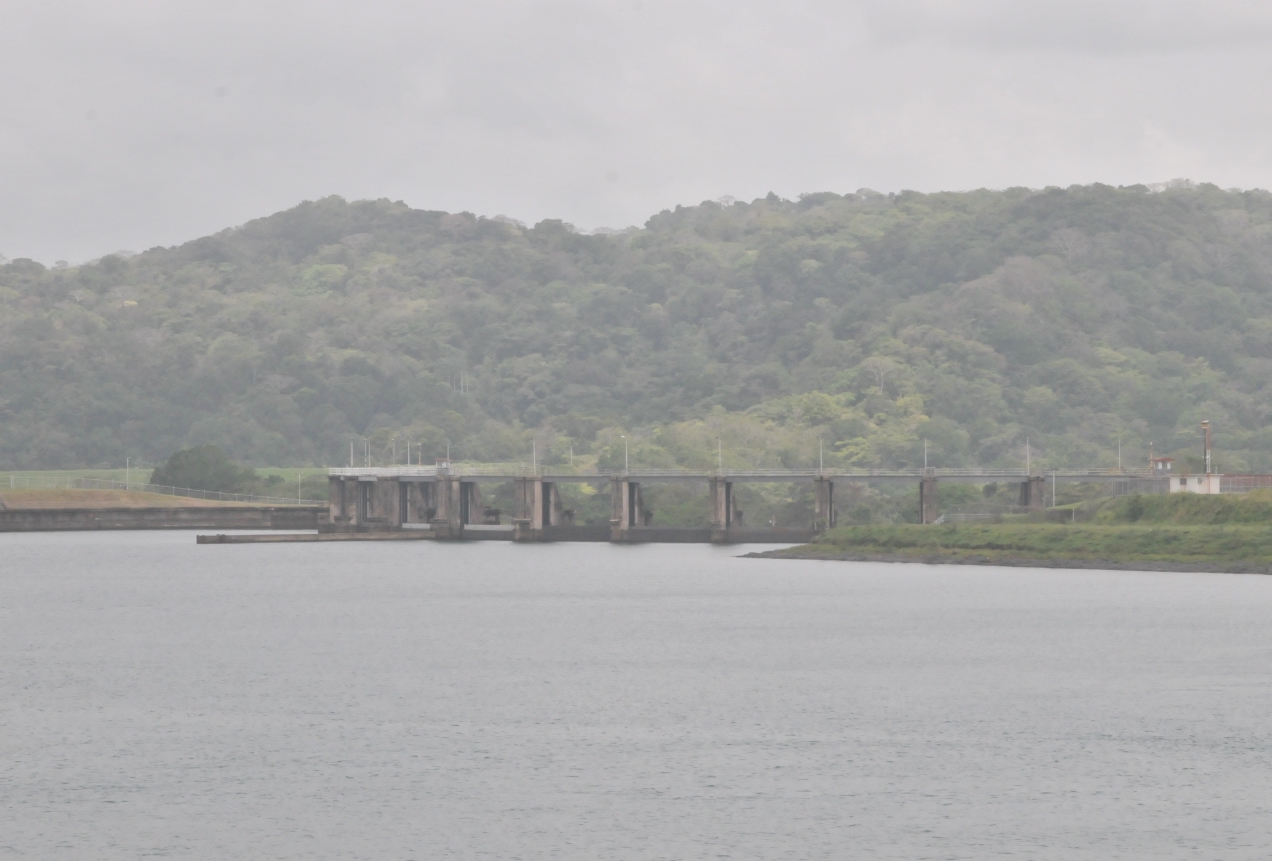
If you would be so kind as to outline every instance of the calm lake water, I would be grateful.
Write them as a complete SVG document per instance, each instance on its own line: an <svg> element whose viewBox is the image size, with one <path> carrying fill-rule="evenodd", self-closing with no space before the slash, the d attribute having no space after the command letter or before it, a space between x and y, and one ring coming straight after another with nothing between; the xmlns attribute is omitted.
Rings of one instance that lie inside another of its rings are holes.
<svg viewBox="0 0 1272 861"><path fill-rule="evenodd" d="M800 859L1267 859L1272 844L1272 577L1041 570L738 559L736 547L386 543L196 547L192 533L0 535L0 858L49 859Z"/></svg>

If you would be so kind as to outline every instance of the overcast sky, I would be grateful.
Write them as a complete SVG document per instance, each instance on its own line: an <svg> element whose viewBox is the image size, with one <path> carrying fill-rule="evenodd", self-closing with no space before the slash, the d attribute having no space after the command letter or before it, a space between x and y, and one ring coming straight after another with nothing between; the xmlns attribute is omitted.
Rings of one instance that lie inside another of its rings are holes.
<svg viewBox="0 0 1272 861"><path fill-rule="evenodd" d="M178 243L325 195L403 199L413 207L571 221L582 229L637 224L663 208L731 195L738 198L869 187L883 191L1152 182L1183 176L1228 187L1272 187L1272 3L1179 0L1031 2L1027 0L855 0L796 2L620 0L616 2L390 2L237 2L4 0L0 37L0 255L77 262L112 251Z"/></svg>

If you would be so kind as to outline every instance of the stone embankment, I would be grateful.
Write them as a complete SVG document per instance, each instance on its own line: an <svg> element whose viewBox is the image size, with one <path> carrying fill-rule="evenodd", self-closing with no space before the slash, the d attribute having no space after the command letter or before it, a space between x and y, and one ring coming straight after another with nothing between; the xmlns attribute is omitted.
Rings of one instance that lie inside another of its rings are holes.
<svg viewBox="0 0 1272 861"><path fill-rule="evenodd" d="M317 529L320 517L326 514L326 509L318 507L227 507L180 508L12 509L0 510L0 532L104 530L203 529L257 530L298 529Z"/></svg>

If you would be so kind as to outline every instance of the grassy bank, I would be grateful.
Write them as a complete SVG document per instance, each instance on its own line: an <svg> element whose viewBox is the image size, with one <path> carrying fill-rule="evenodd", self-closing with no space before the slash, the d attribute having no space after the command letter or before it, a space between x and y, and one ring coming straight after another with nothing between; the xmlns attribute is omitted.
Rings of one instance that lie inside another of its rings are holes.
<svg viewBox="0 0 1272 861"><path fill-rule="evenodd" d="M1041 524L965 524L926 526L905 525L837 527L810 544L759 555L783 558L918 561L975 564L1034 565L1052 567L1116 567L1175 570L1272 572L1272 528L1250 524L1226 525L1141 524L1129 525L1091 524L1065 525Z"/></svg>
<svg viewBox="0 0 1272 861"><path fill-rule="evenodd" d="M1092 518L1096 523L1119 524L1192 524L1196 525L1231 524L1262 524L1272 526L1272 490L1258 490L1243 494L1203 495L1185 493L1121 497L1103 502Z"/></svg>
<svg viewBox="0 0 1272 861"><path fill-rule="evenodd" d="M126 480L141 482L147 481L154 467L135 467L130 470L123 468L78 469L56 470L11 470L0 472L0 489L10 488L11 485L35 482L63 482L79 478L90 478L122 482Z"/></svg>
<svg viewBox="0 0 1272 861"><path fill-rule="evenodd" d="M227 502L136 491L115 490L47 489L5 490L0 487L0 508L13 509L73 509L96 508L174 508L240 506L249 503Z"/></svg>

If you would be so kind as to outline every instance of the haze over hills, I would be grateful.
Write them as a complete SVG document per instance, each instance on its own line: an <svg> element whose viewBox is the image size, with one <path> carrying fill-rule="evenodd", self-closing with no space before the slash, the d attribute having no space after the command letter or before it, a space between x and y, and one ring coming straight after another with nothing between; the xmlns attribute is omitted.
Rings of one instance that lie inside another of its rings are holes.
<svg viewBox="0 0 1272 861"><path fill-rule="evenodd" d="M526 226L504 219L414 210L400 203L326 198L179 246L59 270L21 259L0 266L0 464L5 468L58 468L122 463L125 455L158 462L180 447L212 443L252 465L345 463L351 439L370 438L377 462L422 442L424 455L502 461L529 460L532 438L541 461L586 458L621 466L624 435L634 464L714 466L719 435L725 465L808 466L822 456L828 465L920 466L926 437L932 465L1024 465L1026 438L1035 464L1115 465L1120 437L1125 462L1141 463L1151 439L1159 453L1195 454L1199 420L1214 422L1221 470L1272 469L1272 194L1179 183L1164 189L1100 186L929 194L828 193L676 207L625 233L583 236L557 220Z"/></svg>

